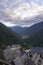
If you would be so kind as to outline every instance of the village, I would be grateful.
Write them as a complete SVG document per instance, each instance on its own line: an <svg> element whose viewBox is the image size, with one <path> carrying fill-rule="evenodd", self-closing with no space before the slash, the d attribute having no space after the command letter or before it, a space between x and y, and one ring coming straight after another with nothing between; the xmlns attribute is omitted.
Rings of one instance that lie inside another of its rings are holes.
<svg viewBox="0 0 43 65"><path fill-rule="evenodd" d="M9 44L7 48L3 50L5 60L1 60L0 58L0 61L1 65L43 65L43 48L38 47L26 50L23 50L21 46L22 45L12 45L11 47Z"/></svg>

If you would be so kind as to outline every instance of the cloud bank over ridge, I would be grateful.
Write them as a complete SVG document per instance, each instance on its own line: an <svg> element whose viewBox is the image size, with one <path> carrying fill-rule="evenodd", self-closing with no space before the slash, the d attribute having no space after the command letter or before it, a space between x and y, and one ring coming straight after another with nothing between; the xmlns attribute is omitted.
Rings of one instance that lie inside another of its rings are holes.
<svg viewBox="0 0 43 65"><path fill-rule="evenodd" d="M43 0L0 0L0 21L7 25L7 26L13 25L11 26L15 25L19 25L23 26L27 25L31 25L38 22L43 21ZM8 24L9 24L10 25L8 25Z"/></svg>

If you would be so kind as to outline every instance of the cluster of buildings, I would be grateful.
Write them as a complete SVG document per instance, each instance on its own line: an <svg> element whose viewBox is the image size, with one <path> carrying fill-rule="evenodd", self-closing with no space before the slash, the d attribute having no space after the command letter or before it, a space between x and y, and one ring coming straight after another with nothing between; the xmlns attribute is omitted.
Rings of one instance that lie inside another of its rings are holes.
<svg viewBox="0 0 43 65"><path fill-rule="evenodd" d="M13 46L9 46L3 51L4 53L5 61L11 64L12 65L43 65L43 48L40 48L38 47L27 50L22 50L21 46L19 45L11 45Z"/></svg>

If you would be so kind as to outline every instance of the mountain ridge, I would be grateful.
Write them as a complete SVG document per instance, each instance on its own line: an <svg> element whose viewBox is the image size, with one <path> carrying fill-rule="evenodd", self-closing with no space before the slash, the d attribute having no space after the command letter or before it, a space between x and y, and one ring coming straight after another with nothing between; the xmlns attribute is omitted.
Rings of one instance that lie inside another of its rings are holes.
<svg viewBox="0 0 43 65"><path fill-rule="evenodd" d="M43 29L43 21L38 23L37 23L29 27L25 27L15 26L10 28L15 31L20 34L20 35L26 37L24 36L28 37L28 34L30 36L34 34L32 33L36 33L36 32L41 30L39 29Z"/></svg>
<svg viewBox="0 0 43 65"><path fill-rule="evenodd" d="M4 25L5 24L0 23L0 47L2 45L15 44L19 44L20 43L20 39L17 33L13 31L9 28Z"/></svg>

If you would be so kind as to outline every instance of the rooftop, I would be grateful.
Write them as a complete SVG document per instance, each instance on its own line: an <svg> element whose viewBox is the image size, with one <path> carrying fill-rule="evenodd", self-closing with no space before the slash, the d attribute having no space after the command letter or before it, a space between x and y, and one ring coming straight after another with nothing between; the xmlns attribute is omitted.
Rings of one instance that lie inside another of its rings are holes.
<svg viewBox="0 0 43 65"><path fill-rule="evenodd" d="M39 54L43 54L43 48L41 47L36 47L34 48L33 48L29 51L31 52Z"/></svg>

